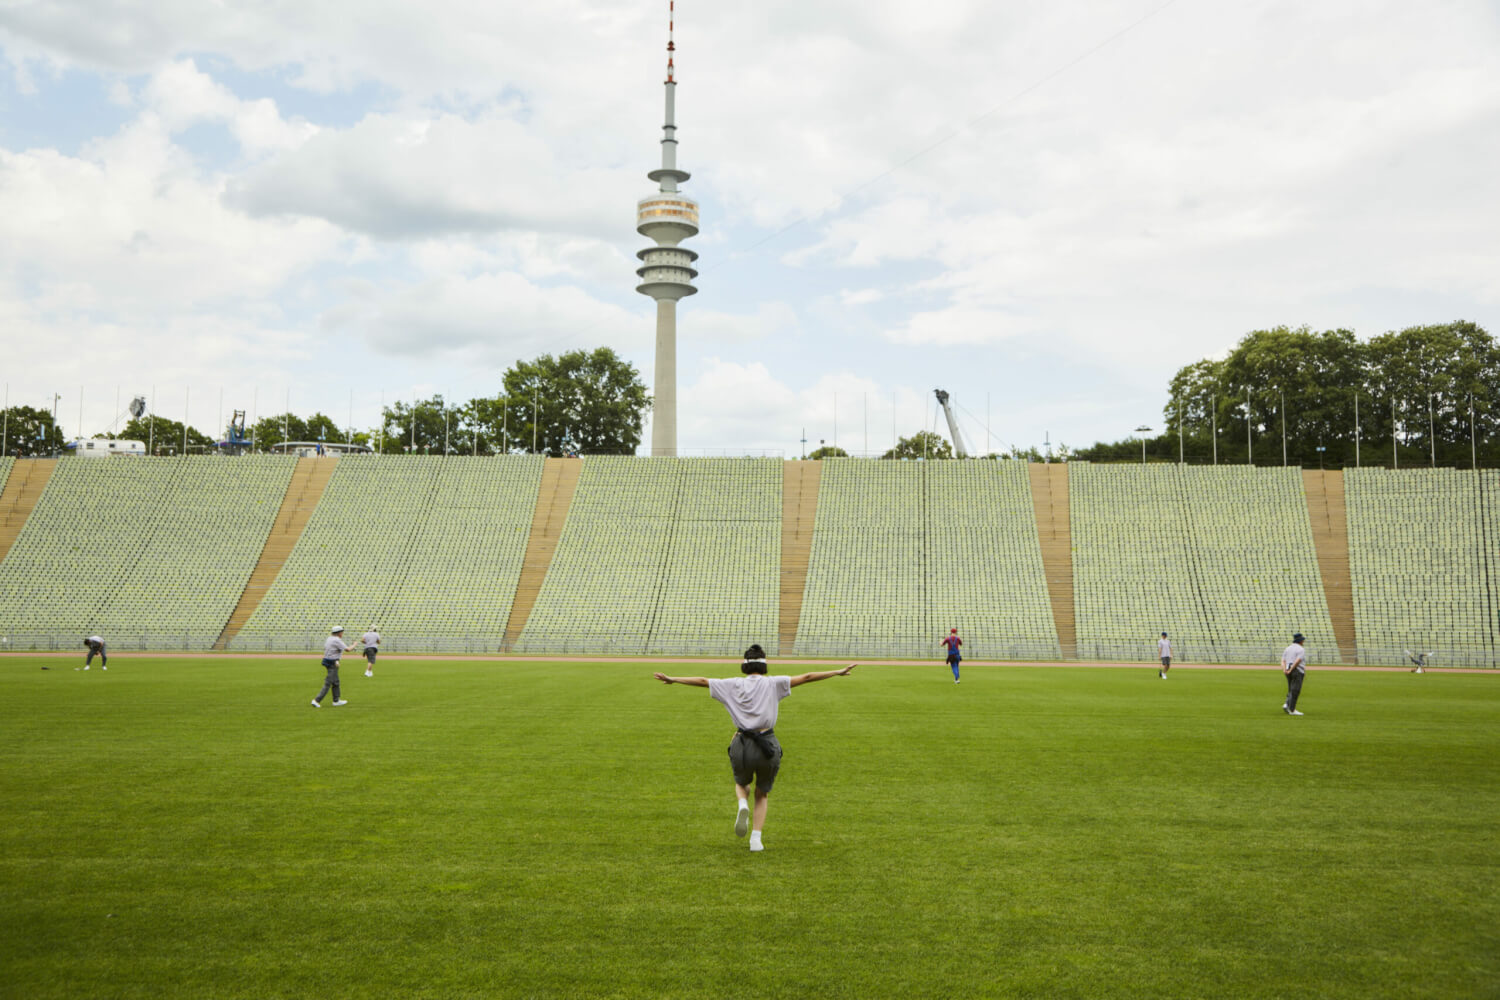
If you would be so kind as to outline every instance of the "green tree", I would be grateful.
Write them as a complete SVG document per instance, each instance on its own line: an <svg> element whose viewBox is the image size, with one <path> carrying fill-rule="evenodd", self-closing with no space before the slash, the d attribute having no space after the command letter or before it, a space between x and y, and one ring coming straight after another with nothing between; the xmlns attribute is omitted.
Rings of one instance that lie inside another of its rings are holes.
<svg viewBox="0 0 1500 1000"><path fill-rule="evenodd" d="M445 431L449 449L457 453L467 453L455 443L454 431L460 412L448 405L440 394L425 400L418 400L410 405L400 400L383 410L383 433L378 433L375 444L383 454L397 454L411 452L425 454L442 454L445 444Z"/></svg>
<svg viewBox="0 0 1500 1000"><path fill-rule="evenodd" d="M825 458L840 457L849 457L848 452L840 447L829 445L825 445L815 450L806 457L810 460L821 460Z"/></svg>
<svg viewBox="0 0 1500 1000"><path fill-rule="evenodd" d="M275 445L288 441L306 441L308 431L306 422L295 414L286 413L268 416L258 419L248 432L254 443L255 451L267 451Z"/></svg>
<svg viewBox="0 0 1500 1000"><path fill-rule="evenodd" d="M110 435L119 439L137 440L147 444L149 455L179 455L183 453L184 443L184 423L159 416L148 415L140 418L133 418L125 424L118 435ZM186 436L188 454L212 450L216 441L195 428L188 426Z"/></svg>
<svg viewBox="0 0 1500 1000"><path fill-rule="evenodd" d="M559 456L572 447L586 454L634 454L641 443L645 414L652 401L636 369L603 346L591 352L576 350L554 357L547 353L530 362L519 361L503 375L505 416L513 449L534 451Z"/></svg>
<svg viewBox="0 0 1500 1000"><path fill-rule="evenodd" d="M51 454L60 449L64 443L63 428L59 425L55 425L52 413L48 410L18 405L0 411L0 425L3 429L3 446L5 455L29 457Z"/></svg>
<svg viewBox="0 0 1500 1000"><path fill-rule="evenodd" d="M947 440L934 432L922 430L908 437L899 439L896 446L884 453L881 457L887 459L949 459L953 457L952 448Z"/></svg>

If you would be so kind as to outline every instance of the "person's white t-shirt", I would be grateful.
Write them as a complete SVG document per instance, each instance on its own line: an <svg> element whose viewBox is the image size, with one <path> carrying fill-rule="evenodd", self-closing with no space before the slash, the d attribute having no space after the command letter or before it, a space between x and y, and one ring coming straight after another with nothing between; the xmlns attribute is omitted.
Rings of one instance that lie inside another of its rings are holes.
<svg viewBox="0 0 1500 1000"><path fill-rule="evenodd" d="M1159 656L1165 658L1170 658L1172 654L1170 641L1166 638L1161 638L1158 643Z"/></svg>
<svg viewBox="0 0 1500 1000"><path fill-rule="evenodd" d="M92 635L87 638L88 643L98 644L102 644L103 642L102 638L97 635Z"/></svg>
<svg viewBox="0 0 1500 1000"><path fill-rule="evenodd" d="M1284 673L1295 661L1297 664L1296 670L1305 670L1305 649L1301 644L1293 643L1286 648L1282 657L1282 666Z"/></svg>
<svg viewBox="0 0 1500 1000"><path fill-rule="evenodd" d="M328 638L325 642L324 658L337 661L341 659L342 652L351 648L340 636L334 635Z"/></svg>
<svg viewBox="0 0 1500 1000"><path fill-rule="evenodd" d="M364 646L374 646L378 645L380 638L378 632L372 630L363 634L361 638Z"/></svg>
<svg viewBox="0 0 1500 1000"><path fill-rule="evenodd" d="M763 730L774 727L777 718L779 701L789 695L791 677L784 675L772 676L751 674L738 678L711 678L708 683L711 696L726 707L735 725L741 729Z"/></svg>

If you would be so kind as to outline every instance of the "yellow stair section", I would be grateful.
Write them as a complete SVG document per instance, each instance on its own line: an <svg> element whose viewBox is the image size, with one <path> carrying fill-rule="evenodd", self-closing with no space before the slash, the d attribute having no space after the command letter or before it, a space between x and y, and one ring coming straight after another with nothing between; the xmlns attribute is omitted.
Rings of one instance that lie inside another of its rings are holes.
<svg viewBox="0 0 1500 1000"><path fill-rule="evenodd" d="M1028 468L1033 503L1043 565L1054 621L1062 656L1069 660L1077 659L1074 589L1068 480L1067 464L1061 463L1032 463Z"/></svg>
<svg viewBox="0 0 1500 1000"><path fill-rule="evenodd" d="M1339 651L1338 663L1357 663L1357 640L1352 592L1343 473L1339 471L1303 470L1303 480L1316 553L1329 613Z"/></svg>
<svg viewBox="0 0 1500 1000"><path fill-rule="evenodd" d="M17 459L0 495L0 562L4 559L13 545L39 499L56 466L58 459Z"/></svg>
<svg viewBox="0 0 1500 1000"><path fill-rule="evenodd" d="M223 650L250 618L273 584L317 506L336 467L338 460L336 456L299 458L281 505L260 557L230 618L212 649Z"/></svg>
<svg viewBox="0 0 1500 1000"><path fill-rule="evenodd" d="M519 639L533 609L548 572L559 539L564 527L583 464L579 458L547 458L544 465L522 568L504 636L503 649L510 650Z"/></svg>
<svg viewBox="0 0 1500 1000"><path fill-rule="evenodd" d="M784 463L783 479L779 630L779 656L793 654L805 590L815 523L822 462L801 460Z"/></svg>

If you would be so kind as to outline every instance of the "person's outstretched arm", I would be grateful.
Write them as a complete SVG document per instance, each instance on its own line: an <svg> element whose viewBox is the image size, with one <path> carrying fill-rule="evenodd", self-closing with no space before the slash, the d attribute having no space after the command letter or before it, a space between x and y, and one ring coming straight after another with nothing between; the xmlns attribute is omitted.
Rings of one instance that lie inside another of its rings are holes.
<svg viewBox="0 0 1500 1000"><path fill-rule="evenodd" d="M666 684L680 684L703 687L708 687L709 683L707 679L702 677L672 677L656 671L654 678Z"/></svg>
<svg viewBox="0 0 1500 1000"><path fill-rule="evenodd" d="M824 680L832 677L848 675L857 665L853 663L839 670L811 672L790 678L790 686L795 687L805 683Z"/></svg>

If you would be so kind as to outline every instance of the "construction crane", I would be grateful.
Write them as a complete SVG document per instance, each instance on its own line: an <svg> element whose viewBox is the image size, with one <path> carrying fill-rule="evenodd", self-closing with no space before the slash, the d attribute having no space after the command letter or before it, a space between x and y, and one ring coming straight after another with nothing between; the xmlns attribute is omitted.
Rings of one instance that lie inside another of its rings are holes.
<svg viewBox="0 0 1500 1000"><path fill-rule="evenodd" d="M947 421L955 451L956 457L961 458L969 457L966 449L954 415L949 404L949 393L942 389L934 389L935 395L943 410Z"/></svg>

